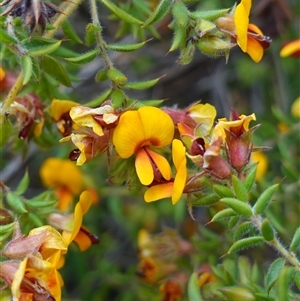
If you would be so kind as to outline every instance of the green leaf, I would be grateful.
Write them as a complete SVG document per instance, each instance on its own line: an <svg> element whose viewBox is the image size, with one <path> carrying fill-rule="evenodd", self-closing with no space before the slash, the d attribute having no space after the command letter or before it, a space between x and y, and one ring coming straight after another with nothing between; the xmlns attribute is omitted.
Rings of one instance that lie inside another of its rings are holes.
<svg viewBox="0 0 300 301"><path fill-rule="evenodd" d="M242 301L240 300L247 301L255 301L256 299L254 294L249 290L245 288L241 287L238 287L231 286L227 287L223 287L219 289L226 298L226 300L235 301Z"/></svg>
<svg viewBox="0 0 300 301"><path fill-rule="evenodd" d="M273 240L275 235L273 227L271 225L269 220L267 219L266 219L262 222L261 229L261 233L263 237L264 237L266 241L271 241Z"/></svg>
<svg viewBox="0 0 300 301"><path fill-rule="evenodd" d="M160 99L154 100L156 99L150 100L141 100L129 99L128 102L129 106L131 104L133 104L135 109L137 109L144 106L153 106L157 107L161 105L165 100L166 99Z"/></svg>
<svg viewBox="0 0 300 301"><path fill-rule="evenodd" d="M201 295L200 290L198 283L198 277L196 272L194 272L190 277L188 284L187 292L188 298L188 300L197 301L203 301L203 299Z"/></svg>
<svg viewBox="0 0 300 301"><path fill-rule="evenodd" d="M60 46L62 41L57 40L53 39L48 39L40 38L32 37L34 38L27 39L22 42L22 46L26 49L27 49L29 55L32 56L39 56L48 54L54 51Z"/></svg>
<svg viewBox="0 0 300 301"><path fill-rule="evenodd" d="M112 89L110 88L106 90L97 97L94 99L85 104L85 106L91 107L95 107L99 106L108 98L111 93Z"/></svg>
<svg viewBox="0 0 300 301"><path fill-rule="evenodd" d="M29 55L25 55L21 57L21 61L23 73L23 85L26 85L30 79L32 75L33 71L33 65L32 60Z"/></svg>
<svg viewBox="0 0 300 301"><path fill-rule="evenodd" d="M41 227L45 224L44 223L40 217L38 217L40 216L32 212L31 211L28 215L29 220L37 227Z"/></svg>
<svg viewBox="0 0 300 301"><path fill-rule="evenodd" d="M281 258L278 258L271 264L268 270L267 274L265 278L265 288L267 289L268 293L272 287L279 276L280 272L281 272L285 265L285 259Z"/></svg>
<svg viewBox="0 0 300 301"><path fill-rule="evenodd" d="M254 212L258 214L259 214L263 213L266 208L271 200L272 197L276 190L277 190L278 184L276 184L266 189L260 196L256 202L253 208Z"/></svg>
<svg viewBox="0 0 300 301"><path fill-rule="evenodd" d="M132 24L136 24L140 25L144 23L140 20L134 17L123 10L108 0L101 0L102 3L112 12L118 17L124 21L129 23Z"/></svg>
<svg viewBox="0 0 300 301"><path fill-rule="evenodd" d="M27 189L29 185L29 178L28 171L26 171L23 177L17 187L15 191L16 194L18 195L22 195Z"/></svg>
<svg viewBox="0 0 300 301"><path fill-rule="evenodd" d="M176 24L186 29L187 25L188 27L189 16L189 12L185 4L181 1L177 1L173 3L172 10L172 14Z"/></svg>
<svg viewBox="0 0 300 301"><path fill-rule="evenodd" d="M65 47L61 46L55 50L50 54L53 56L55 56L61 58L70 58L75 57L81 55Z"/></svg>
<svg viewBox="0 0 300 301"><path fill-rule="evenodd" d="M182 46L184 46L186 43L187 35L186 28L181 26L178 26L176 23L174 26L174 32L171 46L169 50L169 52L171 52Z"/></svg>
<svg viewBox="0 0 300 301"><path fill-rule="evenodd" d="M224 209L216 213L211 220L212 222L219 221L219 220L233 216L237 215L236 214L236 213L233 209L229 208L225 209Z"/></svg>
<svg viewBox="0 0 300 301"><path fill-rule="evenodd" d="M109 68L107 72L107 76L114 82L118 84L125 84L127 80L127 77L119 70L115 68Z"/></svg>
<svg viewBox="0 0 300 301"><path fill-rule="evenodd" d="M73 41L74 41L81 44L83 43L72 26L69 21L66 20L62 25L62 27L61 27L64 33L67 37Z"/></svg>
<svg viewBox="0 0 300 301"><path fill-rule="evenodd" d="M6 43L4 44L11 43L16 44L17 42L15 38L10 35L2 28L0 28L0 39L1 43Z"/></svg>
<svg viewBox="0 0 300 301"><path fill-rule="evenodd" d="M221 198L224 197L234 197L234 193L232 189L229 187L222 185L218 184L214 184L216 185L213 185L213 189L217 195L218 194Z"/></svg>
<svg viewBox="0 0 300 301"><path fill-rule="evenodd" d="M97 82L101 81L105 81L109 79L107 73L107 69L105 68L101 69L100 69L95 76L95 81Z"/></svg>
<svg viewBox="0 0 300 301"><path fill-rule="evenodd" d="M256 175L257 171L257 163L255 163L247 173L244 183L244 185L248 193L251 190L255 182Z"/></svg>
<svg viewBox="0 0 300 301"><path fill-rule="evenodd" d="M244 185L242 181L235 175L233 173L232 178L232 184L235 194L236 198L244 202L246 202L248 201L247 190Z"/></svg>
<svg viewBox="0 0 300 301"><path fill-rule="evenodd" d="M263 242L264 242L264 238L261 236L256 236L252 237L244 238L235 242L230 248L227 253L228 254L230 254L238 250L242 250L247 248L255 246Z"/></svg>
<svg viewBox="0 0 300 301"><path fill-rule="evenodd" d="M26 213L28 212L25 206L24 199L17 194L13 192L9 191L6 195L7 202L9 205L16 213L21 214Z"/></svg>
<svg viewBox="0 0 300 301"><path fill-rule="evenodd" d="M91 23L90 23L86 26L86 30L85 41L86 45L89 46L94 45L96 42L96 34L101 31L101 27L93 24Z"/></svg>
<svg viewBox="0 0 300 301"><path fill-rule="evenodd" d="M106 48L113 51L122 52L129 52L137 50L143 47L147 42L146 40L145 42L143 42L132 44L106 44Z"/></svg>
<svg viewBox="0 0 300 301"><path fill-rule="evenodd" d="M0 241L2 242L4 240L13 233L14 228L15 224L15 222L12 223L3 225L0 225Z"/></svg>
<svg viewBox="0 0 300 301"><path fill-rule="evenodd" d="M11 135L13 131L13 126L8 116L4 115L2 119L1 121L0 119L0 147L1 147L5 146L11 137Z"/></svg>
<svg viewBox="0 0 300 301"><path fill-rule="evenodd" d="M41 76L40 65L40 63L38 59L36 58L32 58L32 71L33 69L32 73L36 81L39 81Z"/></svg>
<svg viewBox="0 0 300 301"><path fill-rule="evenodd" d="M123 88L128 89L139 90L143 90L154 86L161 78L161 77L154 79L145 81L135 82L128 82L123 85Z"/></svg>
<svg viewBox="0 0 300 301"><path fill-rule="evenodd" d="M236 213L246 217L250 217L253 215L252 208L247 204L237 199L233 198L223 198L219 201L225 204L234 210Z"/></svg>
<svg viewBox="0 0 300 301"><path fill-rule="evenodd" d="M292 252L296 252L298 251L299 253L300 249L300 225L297 230L296 230L294 235L292 239L292 241L290 245L290 249Z"/></svg>
<svg viewBox="0 0 300 301"><path fill-rule="evenodd" d="M91 50L83 54L79 55L75 57L70 58L66 58L66 62L67 61L74 64L86 64L92 61L98 56L100 51L96 47L96 49Z"/></svg>
<svg viewBox="0 0 300 301"><path fill-rule="evenodd" d="M166 14L167 14L171 7L171 0L161 0L155 9L146 21L143 23L142 27L146 27L163 19Z"/></svg>
<svg viewBox="0 0 300 301"><path fill-rule="evenodd" d="M234 234L234 240L236 241L238 240L247 234L253 227L252 223L248 221L242 223L235 229Z"/></svg>
<svg viewBox="0 0 300 301"><path fill-rule="evenodd" d="M113 107L118 108L122 107L125 99L125 95L123 91L118 89L113 91L112 90L111 96L110 96L111 98L111 102L112 100Z"/></svg>
<svg viewBox="0 0 300 301"><path fill-rule="evenodd" d="M64 68L57 60L50 56L46 55L47 56L44 56L41 62L41 68L49 75L53 78L57 80L59 83L67 87L72 87L72 84L67 73Z"/></svg>
<svg viewBox="0 0 300 301"><path fill-rule="evenodd" d="M289 290L294 272L294 269L291 267L285 266L281 271L275 283L275 288L277 299L277 300L284 301L289 301L291 300Z"/></svg>
<svg viewBox="0 0 300 301"><path fill-rule="evenodd" d="M229 9L223 9L207 11L195 11L190 13L190 16L195 19L203 19L213 21L220 17L225 15L231 9L227 8Z"/></svg>
<svg viewBox="0 0 300 301"><path fill-rule="evenodd" d="M192 201L192 206L209 206L214 204L218 202L219 201L219 197L216 194L212 193L208 193L210 194L205 194L197 199Z"/></svg>
<svg viewBox="0 0 300 301"><path fill-rule="evenodd" d="M230 218L228 222L228 230L232 230L237 224L239 222L240 218L239 216L234 216L230 217Z"/></svg>

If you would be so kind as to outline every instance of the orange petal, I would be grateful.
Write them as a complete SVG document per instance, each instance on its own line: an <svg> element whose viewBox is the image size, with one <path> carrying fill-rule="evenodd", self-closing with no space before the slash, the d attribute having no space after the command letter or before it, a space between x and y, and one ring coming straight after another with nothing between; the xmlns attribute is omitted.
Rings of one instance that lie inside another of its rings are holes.
<svg viewBox="0 0 300 301"><path fill-rule="evenodd" d="M158 168L165 180L170 180L172 176L172 171L169 163L166 158L159 154L155 152L148 148L147 147L147 151L153 161Z"/></svg>
<svg viewBox="0 0 300 301"><path fill-rule="evenodd" d="M125 159L130 157L135 151L145 140L145 135L142 121L141 120L138 111L127 111L121 115L119 122L113 133L113 143L115 146L117 152L121 158Z"/></svg>
<svg viewBox="0 0 300 301"><path fill-rule="evenodd" d="M172 120L170 116L166 113L160 109L155 107L146 106L138 109L140 115L144 130L145 134L145 138L150 141L151 145L156 146L162 147L166 146L170 144L173 138L174 134L174 125Z"/></svg>
<svg viewBox="0 0 300 301"><path fill-rule="evenodd" d="M173 182L169 182L163 184L155 185L151 187L145 192L144 197L145 202L151 202L156 201L160 199L167 198L172 196L173 186Z"/></svg>
<svg viewBox="0 0 300 301"><path fill-rule="evenodd" d="M248 31L252 32L261 36L262 36L264 35L260 29L260 28L253 24L249 24L248 27Z"/></svg>
<svg viewBox="0 0 300 301"><path fill-rule="evenodd" d="M0 80L1 82L4 78L6 74L4 69L1 67L0 68Z"/></svg>
<svg viewBox="0 0 300 301"><path fill-rule="evenodd" d="M81 251L84 251L88 249L92 244L92 243L90 239L84 232L81 231L80 230L74 239L74 243L75 241L78 245Z"/></svg>
<svg viewBox="0 0 300 301"><path fill-rule="evenodd" d="M153 182L154 176L153 168L148 156L147 152L142 148L140 149L139 149L136 155L135 166L137 174L139 178L139 179L143 185L149 185Z"/></svg>
<svg viewBox="0 0 300 301"><path fill-rule="evenodd" d="M79 105L79 103L69 100L65 100L53 99L51 104L50 113L51 115L54 119L56 121L60 120L61 116L65 113L69 112L72 107Z"/></svg>
<svg viewBox="0 0 300 301"><path fill-rule="evenodd" d="M246 51L252 59L253 61L257 63L262 59L264 50L260 43L253 38L252 37L248 37L247 49Z"/></svg>
<svg viewBox="0 0 300 301"><path fill-rule="evenodd" d="M290 56L296 53L299 53L300 51L300 39L298 39L288 43L281 49L280 54L281 57L285 57Z"/></svg>
<svg viewBox="0 0 300 301"><path fill-rule="evenodd" d="M79 204L81 207L83 216L88 211L92 203L92 196L90 192L86 190L87 191L83 191L80 196Z"/></svg>

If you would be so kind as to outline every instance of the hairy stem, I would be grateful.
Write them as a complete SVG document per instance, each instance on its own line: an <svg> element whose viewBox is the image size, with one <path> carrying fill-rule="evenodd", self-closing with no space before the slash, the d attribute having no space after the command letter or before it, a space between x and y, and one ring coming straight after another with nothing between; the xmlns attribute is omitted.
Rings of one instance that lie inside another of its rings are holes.
<svg viewBox="0 0 300 301"><path fill-rule="evenodd" d="M96 0L91 0L91 14L92 20L94 25L100 28L100 30L96 32L96 36L97 44L99 48L105 63L108 68L111 68L113 65L110 59L106 50L105 44L102 36L101 29L101 25L98 16L97 8L96 4Z"/></svg>
<svg viewBox="0 0 300 301"><path fill-rule="evenodd" d="M274 239L266 242L268 244L278 251L290 264L296 268L296 270L300 272L300 262L298 258L296 257L295 253L291 252L284 247L276 236L276 234L275 233ZM259 231L261 231L262 221L262 220L261 216L256 216L253 216L251 220L252 222Z"/></svg>

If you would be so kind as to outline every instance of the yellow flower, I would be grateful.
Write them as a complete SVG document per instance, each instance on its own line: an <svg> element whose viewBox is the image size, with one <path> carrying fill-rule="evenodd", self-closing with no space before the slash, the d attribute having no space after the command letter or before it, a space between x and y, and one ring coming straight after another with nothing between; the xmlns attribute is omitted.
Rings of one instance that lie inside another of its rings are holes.
<svg viewBox="0 0 300 301"><path fill-rule="evenodd" d="M104 125L108 125L116 123L118 119L118 115L114 114L116 109L109 105L105 105L97 108L90 108L82 106L78 106L74 107L70 110L70 115L73 121L79 126L92 128L95 133L100 136L103 136L104 134L101 124L99 122L100 122ZM101 118L98 122L99 116Z"/></svg>
<svg viewBox="0 0 300 301"><path fill-rule="evenodd" d="M256 180L259 181L264 177L268 169L268 157L262 152L258 152L258 151L252 153L252 161L258 163L257 167Z"/></svg>
<svg viewBox="0 0 300 301"><path fill-rule="evenodd" d="M0 68L0 82L2 82L5 77L6 73L4 69L1 67Z"/></svg>
<svg viewBox="0 0 300 301"><path fill-rule="evenodd" d="M296 39L296 40L291 41L285 44L282 48L280 52L280 56L283 57L288 57L290 56L295 57L299 57L300 55L300 39Z"/></svg>
<svg viewBox="0 0 300 301"><path fill-rule="evenodd" d="M185 185L187 177L187 171L186 164L187 162L185 153L187 149L183 145L181 141L175 138L172 143L172 154L173 160L176 170L175 179L171 179L167 181L161 183L155 184L149 188L147 190L144 195L145 202L150 202L158 200L163 198L172 197L172 204L175 205L179 200L183 192Z"/></svg>
<svg viewBox="0 0 300 301"><path fill-rule="evenodd" d="M54 188L59 199L58 207L62 210L66 210L69 206L72 201L74 196L78 195L81 191L83 186L83 178L80 170L74 163L69 160L62 159L56 158L49 158L44 161L43 165L41 166L40 173L41 178L45 186L50 188Z"/></svg>
<svg viewBox="0 0 300 301"><path fill-rule="evenodd" d="M249 24L249 16L252 3L252 0L242 0L239 5L238 4L234 13L234 19L237 43L243 52L245 52L249 54L253 61L258 62L262 59L264 49L268 47L271 41L270 38L264 36L260 29L254 24Z"/></svg>
<svg viewBox="0 0 300 301"><path fill-rule="evenodd" d="M78 103L70 100L65 100L53 99L51 105L50 110L50 114L55 121L58 129L60 133L64 136L67 136L71 134L71 132L73 125L72 120L69 113L72 107L80 105Z"/></svg>
<svg viewBox="0 0 300 301"><path fill-rule="evenodd" d="M87 249L93 244L95 244L99 242L98 238L89 231L86 227L82 225L83 217L89 209L92 203L92 196L89 191L85 191L81 193L79 202L75 206L74 214L64 215L57 213L52 213L49 217L49 222L54 226L62 230L62 236L68 245L73 241L78 244L81 251L85 251Z"/></svg>
<svg viewBox="0 0 300 301"><path fill-rule="evenodd" d="M153 150L156 148L162 148L169 145L172 141L174 134L174 125L170 116L159 108L145 106L135 111L128 111L122 114L118 124L113 133L113 142L117 152L121 158L126 159L135 154L135 166L138 177L143 185L149 185L154 181L156 171L157 169L165 180L171 180L171 168L168 162L164 157Z"/></svg>
<svg viewBox="0 0 300 301"><path fill-rule="evenodd" d="M293 103L291 107L291 113L293 117L300 119L300 95Z"/></svg>

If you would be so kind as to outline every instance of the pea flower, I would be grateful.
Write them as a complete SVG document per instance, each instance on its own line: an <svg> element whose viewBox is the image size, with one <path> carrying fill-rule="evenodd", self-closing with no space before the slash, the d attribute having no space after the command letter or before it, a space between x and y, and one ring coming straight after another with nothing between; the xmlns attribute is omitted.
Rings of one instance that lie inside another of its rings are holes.
<svg viewBox="0 0 300 301"><path fill-rule="evenodd" d="M80 105L78 103L70 100L65 100L53 99L51 103L50 110L50 114L55 121L59 132L60 132L62 136L69 136L73 127L73 123L69 113L72 107Z"/></svg>
<svg viewBox="0 0 300 301"><path fill-rule="evenodd" d="M171 168L168 162L158 151L171 143L174 135L174 126L171 117L161 109L154 107L147 106L139 108L137 111L127 111L121 115L119 122L113 133L113 141L116 151L122 159L126 159L135 154L135 168L139 179L142 184L148 186L155 180L160 181L162 176L167 181L171 179Z"/></svg>
<svg viewBox="0 0 300 301"><path fill-rule="evenodd" d="M235 40L242 51L246 53L257 63L263 58L264 49L268 48L271 42L271 39L263 34L261 30L255 25L249 23L249 16L252 4L252 0L242 0L235 8L233 18L231 15L227 15L218 19L216 22L216 24L219 30L230 35Z"/></svg>
<svg viewBox="0 0 300 301"><path fill-rule="evenodd" d="M294 40L289 42L285 44L282 48L280 52L280 56L283 57L300 57L300 39L296 39Z"/></svg>
<svg viewBox="0 0 300 301"><path fill-rule="evenodd" d="M92 196L89 191L85 191L81 193L79 202L75 206L74 214L69 214L51 213L49 217L49 223L55 227L59 229L63 230L62 235L68 246L72 241L78 244L81 251L85 251L87 249L93 244L98 244L99 240L96 236L91 233L89 229L82 225L83 220L83 216L87 213L91 205L92 201Z"/></svg>
<svg viewBox="0 0 300 301"><path fill-rule="evenodd" d="M172 142L172 156L173 160L176 170L176 174L174 179L166 180L162 180L156 183L155 180L150 186L145 193L144 198L146 202L150 202L158 200L163 198L172 197L172 204L175 205L179 200L183 192L187 178L187 170L186 166L187 162L185 153L186 149L181 141L175 138Z"/></svg>
<svg viewBox="0 0 300 301"><path fill-rule="evenodd" d="M262 152L260 152L256 151L258 152L253 152L251 158L253 162L257 162L258 165L257 166L256 181L260 181L265 175L268 169L268 159L266 155Z"/></svg>
<svg viewBox="0 0 300 301"><path fill-rule="evenodd" d="M300 95L293 103L291 107L291 113L293 117L300 119Z"/></svg>
<svg viewBox="0 0 300 301"><path fill-rule="evenodd" d="M57 158L47 158L43 163L40 169L40 176L45 186L50 188L54 188L58 199L58 208L63 211L68 209L74 198L76 196L82 191L83 185L83 176L80 170L74 163L69 160Z"/></svg>

